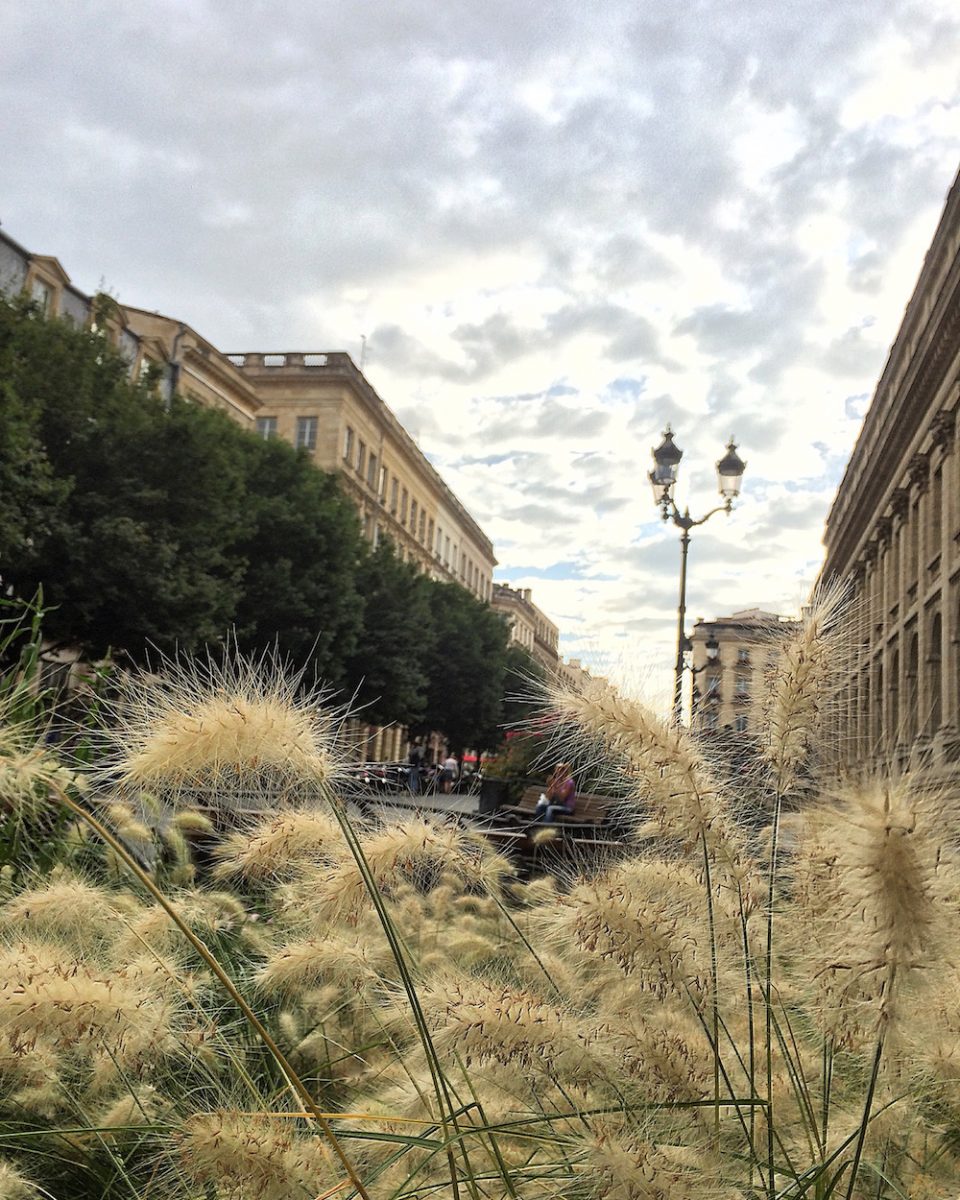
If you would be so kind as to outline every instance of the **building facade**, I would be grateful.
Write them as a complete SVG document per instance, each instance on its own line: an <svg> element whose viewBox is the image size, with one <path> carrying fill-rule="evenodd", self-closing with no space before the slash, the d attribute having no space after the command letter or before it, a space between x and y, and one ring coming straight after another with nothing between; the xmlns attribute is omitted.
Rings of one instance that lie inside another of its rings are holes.
<svg viewBox="0 0 960 1200"><path fill-rule="evenodd" d="M758 736L763 718L762 706L766 682L777 666L782 638L796 628L796 621L757 609L749 609L710 621L697 620L691 637L693 674L692 728L698 733L709 734L725 731L748 736Z"/></svg>
<svg viewBox="0 0 960 1200"><path fill-rule="evenodd" d="M168 396L176 392L191 401L224 412L244 428L252 432L262 403L251 384L227 357L183 322L145 310L124 305L123 312L127 328L137 336L140 348L137 370L142 373L152 369L159 373L163 392Z"/></svg>
<svg viewBox="0 0 960 1200"><path fill-rule="evenodd" d="M262 437L280 437L307 451L319 468L336 473L358 509L366 536L375 546L382 536L390 538L401 556L438 580L458 583L483 601L491 600L496 559L490 541L347 354L288 352L274 354L257 352L228 355L230 363L259 398L256 427Z"/></svg>
<svg viewBox="0 0 960 1200"><path fill-rule="evenodd" d="M842 765L853 769L899 768L918 763L953 772L960 767L960 461L957 448L957 415L960 402L960 177L955 181L827 521L823 578L846 581L851 593L852 642L848 682L838 705L836 735Z"/></svg>
<svg viewBox="0 0 960 1200"><path fill-rule="evenodd" d="M523 648L552 675L558 671L560 661L558 652L559 636L558 627L533 603L531 589L514 589L504 583L493 584L492 607L505 618L510 632L510 642Z"/></svg>

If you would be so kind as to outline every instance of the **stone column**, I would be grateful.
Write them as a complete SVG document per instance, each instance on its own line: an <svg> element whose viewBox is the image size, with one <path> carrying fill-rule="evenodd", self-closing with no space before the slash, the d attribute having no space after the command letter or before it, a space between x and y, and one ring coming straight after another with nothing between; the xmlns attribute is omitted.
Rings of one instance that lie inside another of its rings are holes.
<svg viewBox="0 0 960 1200"><path fill-rule="evenodd" d="M942 410L932 424L933 447L942 453L942 503L940 517L940 569L942 634L941 663L942 697L942 722L938 737L938 749L940 756L948 761L960 760L960 580L951 583L952 559L958 544L954 539L960 532L960 458L956 437L957 411Z"/></svg>

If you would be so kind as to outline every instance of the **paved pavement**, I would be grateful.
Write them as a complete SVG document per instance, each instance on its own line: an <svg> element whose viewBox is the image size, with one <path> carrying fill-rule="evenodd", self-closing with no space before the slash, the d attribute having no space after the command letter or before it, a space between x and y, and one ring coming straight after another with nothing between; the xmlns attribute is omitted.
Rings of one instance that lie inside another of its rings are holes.
<svg viewBox="0 0 960 1200"><path fill-rule="evenodd" d="M450 814L460 816L474 816L478 814L479 794L453 793L448 795L432 792L416 795L408 791L371 797L369 806L382 813L409 811L420 811Z"/></svg>

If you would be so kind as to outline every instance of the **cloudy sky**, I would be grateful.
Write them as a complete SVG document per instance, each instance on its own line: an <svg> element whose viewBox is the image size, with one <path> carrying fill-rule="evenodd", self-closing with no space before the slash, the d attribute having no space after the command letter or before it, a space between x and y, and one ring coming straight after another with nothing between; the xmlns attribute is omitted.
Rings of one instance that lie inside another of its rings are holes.
<svg viewBox="0 0 960 1200"><path fill-rule="evenodd" d="M795 613L819 569L823 522L960 159L960 8L949 0L610 0L298 0L0 0L0 222L31 251L56 255L83 290L105 286L123 301L182 317L223 350L359 350L366 336L366 373L495 542L501 579L526 587L562 630L562 650L617 670L628 660L657 693L669 692L678 576L678 531L659 522L645 474L667 421L685 452L678 499L698 516L716 502L714 464L732 433L749 465L741 505L693 533L688 597L691 619L753 606Z"/></svg>

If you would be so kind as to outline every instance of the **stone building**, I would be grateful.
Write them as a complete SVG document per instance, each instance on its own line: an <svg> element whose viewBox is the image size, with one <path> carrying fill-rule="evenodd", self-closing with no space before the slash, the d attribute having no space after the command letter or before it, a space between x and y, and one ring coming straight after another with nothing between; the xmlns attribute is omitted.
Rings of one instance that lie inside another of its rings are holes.
<svg viewBox="0 0 960 1200"><path fill-rule="evenodd" d="M580 658L572 658L567 660L560 660L558 667L559 680L564 687L576 692L585 691L592 685L610 686L606 677L592 674L590 670L584 666Z"/></svg>
<svg viewBox="0 0 960 1200"><path fill-rule="evenodd" d="M502 614L506 620L510 631L510 642L521 646L550 673L556 672L559 666L559 629L533 602L531 589L515 589L506 584L496 582L493 586L492 603L494 610Z"/></svg>
<svg viewBox="0 0 960 1200"><path fill-rule="evenodd" d="M960 381L960 175L954 183L825 527L824 578L848 581L851 591L852 651L848 685L840 698L836 731L841 763L850 768L896 767L919 762L954 771L960 763L960 465L956 439Z"/></svg>
<svg viewBox="0 0 960 1200"><path fill-rule="evenodd" d="M762 717L761 707L765 680L776 666L781 638L796 627L795 621L757 609L748 609L711 621L697 620L691 636L693 676L692 728L699 733L717 733L723 731L750 736L758 734Z"/></svg>
<svg viewBox="0 0 960 1200"><path fill-rule="evenodd" d="M171 395L175 392L194 402L223 411L244 428L252 432L262 403L251 384L226 356L184 322L142 309L122 306L127 326L139 339L141 353L136 367L141 373L153 367L160 373L164 394Z"/></svg>
<svg viewBox="0 0 960 1200"><path fill-rule="evenodd" d="M260 400L255 427L262 437L280 437L308 451L319 468L337 473L344 488L357 505L366 536L375 545L383 535L390 537L402 558L413 562L436 579L456 582L482 600L489 601L493 590L492 575L496 563L492 544L371 385L346 353L258 353L229 354L229 362Z"/></svg>
<svg viewBox="0 0 960 1200"><path fill-rule="evenodd" d="M82 328L99 329L110 344L114 345L129 365L132 377L140 370L143 351L137 333L130 327L123 310L113 297L102 293L95 296L86 295L74 285L59 260L51 256L33 254L0 230L0 292L10 296L22 294L29 296L45 317L62 319Z"/></svg>

